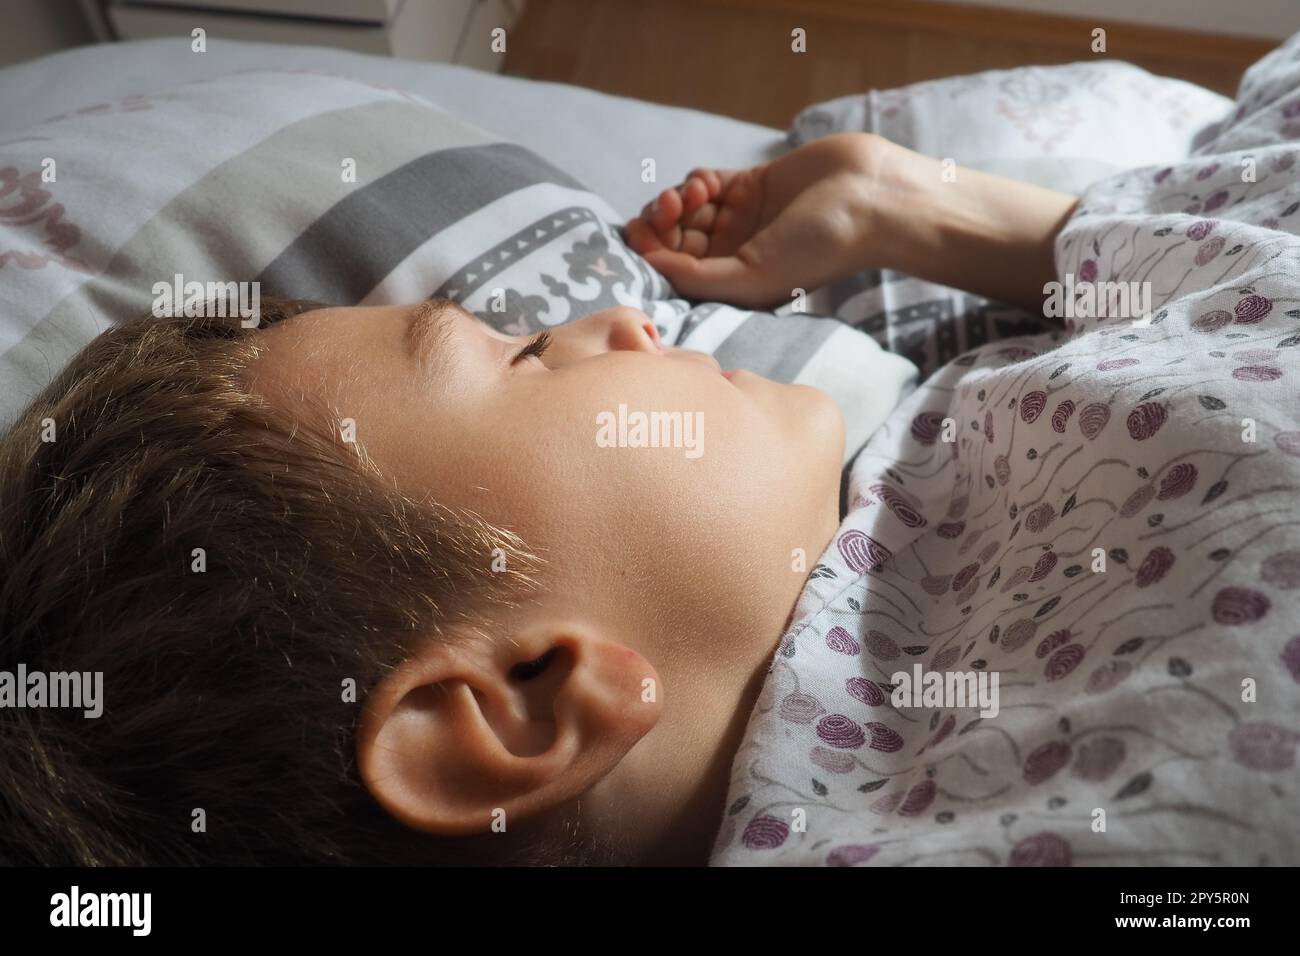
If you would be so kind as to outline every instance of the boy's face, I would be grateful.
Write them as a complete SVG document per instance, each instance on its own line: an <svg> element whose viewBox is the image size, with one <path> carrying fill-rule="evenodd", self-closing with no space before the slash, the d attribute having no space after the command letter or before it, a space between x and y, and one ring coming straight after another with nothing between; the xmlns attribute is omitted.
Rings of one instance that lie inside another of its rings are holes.
<svg viewBox="0 0 1300 956"><path fill-rule="evenodd" d="M379 467L405 491L476 513L493 524L511 529L584 592L608 585L610 576L634 576L643 590L682 578L689 590L710 589L709 565L729 576L758 565L778 568L793 581L793 548L804 548L809 568L835 524L843 436L841 416L830 397L810 387L779 384L747 372L725 373L708 354L662 346L646 314L631 308L614 308L550 330L550 344L541 357L522 353L532 338L501 334L462 309L443 304L320 309L263 331L265 352L251 371L259 389L322 399L355 423L356 438ZM636 413L681 413L677 447L634 447ZM626 406L627 430L620 436L619 405Z"/></svg>

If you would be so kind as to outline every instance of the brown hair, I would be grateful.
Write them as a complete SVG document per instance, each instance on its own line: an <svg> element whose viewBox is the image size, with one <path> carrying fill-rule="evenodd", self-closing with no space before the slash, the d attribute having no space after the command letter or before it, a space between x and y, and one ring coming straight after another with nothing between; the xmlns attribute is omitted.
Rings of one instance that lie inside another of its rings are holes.
<svg viewBox="0 0 1300 956"><path fill-rule="evenodd" d="M518 538L475 517L407 496L382 477L355 445L338 441L336 419L323 412L292 416L243 389L239 376L258 352L257 332L229 318L140 319L120 325L97 338L39 395L0 442L0 668L103 673L104 713L87 720L80 710L0 708L0 855L15 863L89 865L221 863L585 862L594 851L577 833L576 807L524 832L454 840L419 836L392 819L371 798L355 771L354 733L363 695L421 641L445 639L450 626L476 623L531 583L537 563ZM262 322L277 322L320 304L263 300ZM510 572L491 571L491 549L503 548ZM343 682L354 679L358 704L343 701ZM195 809L206 815L206 832L192 832Z"/></svg>

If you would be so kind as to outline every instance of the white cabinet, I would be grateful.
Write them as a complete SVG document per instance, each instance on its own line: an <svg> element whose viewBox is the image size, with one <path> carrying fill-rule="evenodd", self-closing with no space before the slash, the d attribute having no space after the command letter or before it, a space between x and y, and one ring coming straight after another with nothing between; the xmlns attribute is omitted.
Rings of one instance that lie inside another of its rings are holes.
<svg viewBox="0 0 1300 956"><path fill-rule="evenodd" d="M187 4L169 0L108 0L102 9L117 38L124 40L173 36L188 37L195 28L202 27L209 38L334 47L407 59L453 63L499 72L505 56L492 50L492 30L512 27L522 9L523 0L201 0Z"/></svg>

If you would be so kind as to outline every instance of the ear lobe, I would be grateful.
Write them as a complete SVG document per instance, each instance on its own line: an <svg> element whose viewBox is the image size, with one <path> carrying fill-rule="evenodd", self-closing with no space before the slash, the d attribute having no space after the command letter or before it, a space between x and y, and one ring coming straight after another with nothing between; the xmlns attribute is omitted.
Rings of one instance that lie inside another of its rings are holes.
<svg viewBox="0 0 1300 956"><path fill-rule="evenodd" d="M596 637L578 627L548 628L516 639L496 638L491 644L446 638L431 641L372 690L366 700L357 735L358 767L368 791L388 812L406 825L431 833L450 836L488 832L496 821L525 821L574 800L609 773L656 722L661 709L658 676L646 660L626 646Z"/></svg>

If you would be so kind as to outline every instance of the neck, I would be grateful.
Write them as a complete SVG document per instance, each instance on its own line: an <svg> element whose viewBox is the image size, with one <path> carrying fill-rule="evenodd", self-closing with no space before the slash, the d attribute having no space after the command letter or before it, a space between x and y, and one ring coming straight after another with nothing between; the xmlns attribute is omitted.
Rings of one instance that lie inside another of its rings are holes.
<svg viewBox="0 0 1300 956"><path fill-rule="evenodd" d="M622 848L621 857L641 865L676 866L706 864L725 810L733 767L780 641L788 627L807 575L792 573L787 565L779 576L772 576L770 589L749 588L744 596L751 615L732 614L730 628L722 628L716 620L709 627L678 630L699 635L686 642L676 641L681 650L671 682L667 681L661 724L648 734L589 796L590 821L604 839ZM838 507L829 509L823 527L809 537L809 569L831 541L838 526Z"/></svg>

